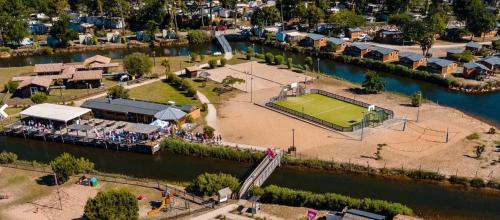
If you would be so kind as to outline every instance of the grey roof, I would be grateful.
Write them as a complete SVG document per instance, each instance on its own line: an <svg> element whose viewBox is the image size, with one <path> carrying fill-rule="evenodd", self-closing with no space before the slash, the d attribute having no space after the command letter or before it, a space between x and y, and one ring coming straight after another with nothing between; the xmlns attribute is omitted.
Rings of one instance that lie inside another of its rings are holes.
<svg viewBox="0 0 500 220"><path fill-rule="evenodd" d="M372 53L374 51L380 53L384 55L387 55L394 51L393 49L381 47L375 47L371 49Z"/></svg>
<svg viewBox="0 0 500 220"><path fill-rule="evenodd" d="M454 62L449 60L437 58L429 58L428 60L428 64L435 64L441 67L446 67L454 63L456 62Z"/></svg>
<svg viewBox="0 0 500 220"><path fill-rule="evenodd" d="M356 209L349 209L345 212L347 213L362 217L364 217L368 219L379 220L384 220L387 218L384 216L380 215L364 211Z"/></svg>
<svg viewBox="0 0 500 220"><path fill-rule="evenodd" d="M424 58L425 57L419 54L408 52L404 52L399 54L400 59L405 58L415 62L420 60Z"/></svg>
<svg viewBox="0 0 500 220"><path fill-rule="evenodd" d="M361 50L368 49L370 46L368 44L357 42L355 42L351 44L351 47L355 47Z"/></svg>
<svg viewBox="0 0 500 220"><path fill-rule="evenodd" d="M157 126L146 124L145 124L134 123L129 126L123 129L124 130L129 132L145 134L149 134L154 132L158 130L160 128Z"/></svg>
<svg viewBox="0 0 500 220"><path fill-rule="evenodd" d="M308 37L314 40L319 40L325 37L326 36L318 34L310 33L309 32Z"/></svg>
<svg viewBox="0 0 500 220"><path fill-rule="evenodd" d="M84 131L88 131L93 129L93 127L89 125L79 124L73 124L67 127L72 130Z"/></svg>
<svg viewBox="0 0 500 220"><path fill-rule="evenodd" d="M474 69L479 68L484 70L489 71L490 69L483 65L479 63L467 63L463 65L465 66L463 67L470 69Z"/></svg>
<svg viewBox="0 0 500 220"><path fill-rule="evenodd" d="M348 28L348 31L351 32L360 32L363 30L361 28L357 27L353 28Z"/></svg>
<svg viewBox="0 0 500 220"><path fill-rule="evenodd" d="M86 108L103 110L115 112L128 113L134 113L146 115L150 115L152 116L161 111L170 107L169 105L160 104L149 102L132 100L128 99L115 99L102 98L98 99L89 100L83 103L82 107Z"/></svg>
<svg viewBox="0 0 500 220"><path fill-rule="evenodd" d="M476 42L471 41L467 43L466 46L467 47L475 48L479 49L482 48L482 44L481 46L480 44Z"/></svg>
<svg viewBox="0 0 500 220"><path fill-rule="evenodd" d="M174 121L183 118L186 114L186 113L176 108L170 107L169 107L166 109L156 113L154 116L156 118L165 121Z"/></svg>
<svg viewBox="0 0 500 220"><path fill-rule="evenodd" d="M328 42L330 42L336 45L339 45L345 42L346 42L346 40L339 38L330 37L329 39L328 37Z"/></svg>
<svg viewBox="0 0 500 220"><path fill-rule="evenodd" d="M463 52L464 52L465 49L463 48L451 48L453 49L449 49L448 48L447 53L454 54L459 54Z"/></svg>
<svg viewBox="0 0 500 220"><path fill-rule="evenodd" d="M483 62L487 63L491 65L500 65L500 57L494 56L490 56L492 57L487 57L481 60Z"/></svg>

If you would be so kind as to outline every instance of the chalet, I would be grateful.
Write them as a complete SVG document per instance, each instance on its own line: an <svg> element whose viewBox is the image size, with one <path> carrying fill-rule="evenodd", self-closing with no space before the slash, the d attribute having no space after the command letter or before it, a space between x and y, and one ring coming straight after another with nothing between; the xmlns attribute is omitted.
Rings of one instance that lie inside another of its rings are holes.
<svg viewBox="0 0 500 220"><path fill-rule="evenodd" d="M120 65L117 63L111 63L111 58L99 55L96 55L86 59L85 60L83 63L83 67L87 69L88 70L102 70L104 74L105 73L108 73L109 69L114 67L118 67Z"/></svg>
<svg viewBox="0 0 500 220"><path fill-rule="evenodd" d="M416 69L422 66L426 66L427 64L427 59L423 56L419 54L408 52L403 52L399 54L399 64L403 65L411 69Z"/></svg>
<svg viewBox="0 0 500 220"><path fill-rule="evenodd" d="M28 76L24 77L14 77L13 80L19 82L18 88L17 89L14 95L24 98L28 98L32 95L38 92L46 93L48 95L50 92L50 86L52 85L53 81L50 77L44 76L37 76L29 77L31 76Z"/></svg>
<svg viewBox="0 0 500 220"><path fill-rule="evenodd" d="M473 53L473 54L477 54L482 47L482 45L476 42L470 41L472 42L468 42L465 46L465 50L467 50Z"/></svg>
<svg viewBox="0 0 500 220"><path fill-rule="evenodd" d="M64 68L64 67L63 63L49 63L47 64L35 64L34 69L34 73L35 71L36 75L54 75L61 74Z"/></svg>
<svg viewBox="0 0 500 220"><path fill-rule="evenodd" d="M354 42L348 47L344 50L344 54L355 57L363 58L370 50L370 46L367 44L356 42Z"/></svg>
<svg viewBox="0 0 500 220"><path fill-rule="evenodd" d="M351 40L356 39L357 39L361 38L362 30L361 28L357 27L355 28L348 28L347 31L347 35Z"/></svg>
<svg viewBox="0 0 500 220"><path fill-rule="evenodd" d="M485 79L491 72L491 70L487 67L482 64L473 62L475 63L468 63L464 64L463 69L463 76L466 78L473 78L479 80Z"/></svg>
<svg viewBox="0 0 500 220"><path fill-rule="evenodd" d="M185 70L185 75L186 77L190 77L193 78L198 77L199 73L201 73L201 69L197 66L192 66L190 67L186 67Z"/></svg>
<svg viewBox="0 0 500 220"><path fill-rule="evenodd" d="M492 56L484 58L481 60L477 62L480 63L487 67L489 69L494 73L496 73L500 72L500 57L495 56Z"/></svg>
<svg viewBox="0 0 500 220"><path fill-rule="evenodd" d="M403 33L400 31L396 31L392 30L380 29L382 30L377 31L374 38L374 41L387 44L401 44L403 41Z"/></svg>
<svg viewBox="0 0 500 220"><path fill-rule="evenodd" d="M451 74L456 72L457 70L457 63L454 62L449 60L437 58L429 58L427 62L427 69L432 72L440 74Z"/></svg>
<svg viewBox="0 0 500 220"><path fill-rule="evenodd" d="M77 71L73 74L71 78L67 80L68 86L69 87L79 89L86 89L99 88L101 85L102 75L103 71L101 70L89 70L85 71Z"/></svg>
<svg viewBox="0 0 500 220"><path fill-rule="evenodd" d="M374 47L367 53L366 57L384 62L395 62L399 60L399 51L388 48L380 47Z"/></svg>
<svg viewBox="0 0 500 220"><path fill-rule="evenodd" d="M466 50L462 48L451 48L453 49L449 49L448 48L446 57L449 59L453 59L454 54L455 55L461 54Z"/></svg>
<svg viewBox="0 0 500 220"><path fill-rule="evenodd" d="M327 50L333 52L343 52L348 45L348 41L340 38L329 37L327 41Z"/></svg>
<svg viewBox="0 0 500 220"><path fill-rule="evenodd" d="M305 39L304 44L306 46L311 47L318 48L318 49L327 45L327 38L323 35L316 34L312 33L309 33Z"/></svg>

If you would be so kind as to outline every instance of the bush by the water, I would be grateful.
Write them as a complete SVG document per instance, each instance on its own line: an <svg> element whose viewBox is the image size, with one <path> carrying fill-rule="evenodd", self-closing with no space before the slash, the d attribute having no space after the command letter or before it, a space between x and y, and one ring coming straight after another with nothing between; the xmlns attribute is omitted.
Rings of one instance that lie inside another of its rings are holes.
<svg viewBox="0 0 500 220"><path fill-rule="evenodd" d="M229 187L233 192L237 190L240 184L238 179L228 174L220 173L216 174L212 173L205 173L196 177L188 187L188 191L192 192L197 195L202 196L211 196L217 193L217 191L224 188Z"/></svg>
<svg viewBox="0 0 500 220"><path fill-rule="evenodd" d="M139 215L138 213L139 209L138 202L134 195L128 191L124 189L118 190L111 190L97 193L96 197L87 200L84 210L84 217L90 220L113 219L138 219Z"/></svg>
<svg viewBox="0 0 500 220"><path fill-rule="evenodd" d="M0 164L10 164L16 162L18 157L15 153L3 151L3 152L0 153Z"/></svg>
<svg viewBox="0 0 500 220"><path fill-rule="evenodd" d="M261 60L265 59L265 55L263 54L258 53L254 56L258 59L263 59Z"/></svg>
<svg viewBox="0 0 500 220"><path fill-rule="evenodd" d="M190 43L195 44L199 44L203 43L208 42L212 39L211 38L206 31L200 30L192 30L188 31L188 38Z"/></svg>
<svg viewBox="0 0 500 220"><path fill-rule="evenodd" d="M362 199L352 198L347 196L331 193L316 194L311 192L295 190L287 188L271 185L264 188L255 188L252 192L256 195L260 195L261 197L260 202L300 207L305 207L323 210L341 210L346 207L364 210L384 215L390 219L397 214L410 215L410 216L414 215L413 210L403 204L390 202L382 200L375 200L366 198Z"/></svg>
<svg viewBox="0 0 500 220"><path fill-rule="evenodd" d="M191 143L176 139L166 139L161 143L161 148L168 151L178 154L183 155L205 157L211 157L221 159L233 160L238 161L244 162L257 163L261 161L264 156L264 153L247 150L238 150L233 148L229 148L218 146L208 146L201 144Z"/></svg>
<svg viewBox="0 0 500 220"><path fill-rule="evenodd" d="M67 153L63 153L50 162L50 165L53 171L57 174L58 180L62 182L66 182L71 176L83 172L91 172L94 168L94 164L87 159L83 158L76 158L72 155Z"/></svg>

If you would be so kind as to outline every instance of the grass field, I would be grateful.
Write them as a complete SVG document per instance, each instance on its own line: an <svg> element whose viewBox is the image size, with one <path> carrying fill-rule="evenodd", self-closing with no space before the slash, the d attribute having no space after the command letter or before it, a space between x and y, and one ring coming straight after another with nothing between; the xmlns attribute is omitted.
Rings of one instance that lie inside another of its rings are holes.
<svg viewBox="0 0 500 220"><path fill-rule="evenodd" d="M277 101L275 104L300 112L302 112L306 114L331 123L344 127L348 127L351 125L361 121L363 114L368 109L359 106L318 94L307 94L296 97L290 97L285 100Z"/></svg>
<svg viewBox="0 0 500 220"><path fill-rule="evenodd" d="M199 101L191 97L187 97L184 93L177 90L173 87L166 83L162 81L158 81L152 83L134 88L129 91L130 98L145 101L149 101L167 104L169 100L170 101L175 101L176 104L181 105L189 104L190 105L199 105Z"/></svg>

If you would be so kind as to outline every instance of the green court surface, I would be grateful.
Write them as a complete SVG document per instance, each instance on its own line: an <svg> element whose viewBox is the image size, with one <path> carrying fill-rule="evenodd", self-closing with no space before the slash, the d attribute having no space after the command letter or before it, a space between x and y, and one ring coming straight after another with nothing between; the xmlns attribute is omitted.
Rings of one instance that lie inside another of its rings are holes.
<svg viewBox="0 0 500 220"><path fill-rule="evenodd" d="M360 122L363 116L363 112L367 112L366 108L318 94L308 94L296 97L288 97L287 99L275 102L277 105L297 111L337 125L344 127L348 127L353 124Z"/></svg>

